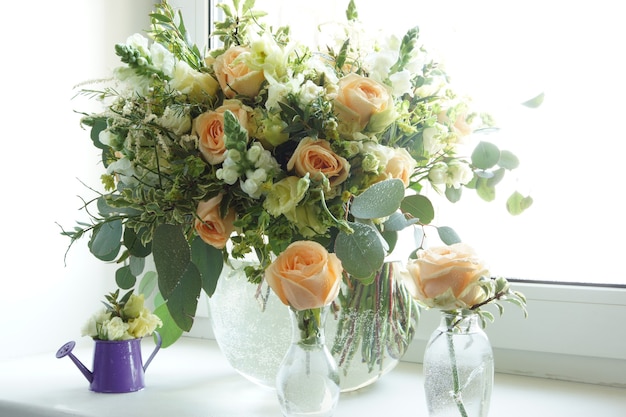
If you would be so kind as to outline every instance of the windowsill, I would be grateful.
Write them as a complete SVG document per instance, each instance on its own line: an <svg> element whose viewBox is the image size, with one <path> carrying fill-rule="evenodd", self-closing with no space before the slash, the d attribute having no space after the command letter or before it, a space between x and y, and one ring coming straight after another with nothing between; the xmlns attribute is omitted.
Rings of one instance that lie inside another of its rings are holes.
<svg viewBox="0 0 626 417"><path fill-rule="evenodd" d="M97 394L88 390L88 382L69 358L55 359L55 352L0 363L0 415L13 417L68 416L102 417L107 416L130 417L175 415L179 417L196 416L227 417L239 416L252 417L274 417L281 414L273 391L259 387L242 377L227 364L214 341L191 338L184 338L173 346L158 353L146 372L146 387L143 391L127 394ZM513 417L534 415L549 416L587 417L591 415L606 417L622 417L626 409L626 389L497 373L495 379L490 415ZM402 362L390 373L371 386L355 393L342 394L335 417L360 415L367 416L390 414L399 415L427 415L422 386L422 365ZM81 340L74 353L87 367L91 368L92 345L89 340ZM151 341L145 340L146 355L153 347Z"/></svg>

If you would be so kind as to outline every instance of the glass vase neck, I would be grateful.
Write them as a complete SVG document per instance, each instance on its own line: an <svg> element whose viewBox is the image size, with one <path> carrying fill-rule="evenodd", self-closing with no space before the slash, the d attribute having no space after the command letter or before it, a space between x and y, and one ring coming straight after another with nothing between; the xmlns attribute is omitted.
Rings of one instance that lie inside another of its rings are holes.
<svg viewBox="0 0 626 417"><path fill-rule="evenodd" d="M482 329L479 324L479 318L477 313L464 311L465 312L457 311L443 311L440 323L440 329L444 328L447 332L462 333L469 333L483 330Z"/></svg>
<svg viewBox="0 0 626 417"><path fill-rule="evenodd" d="M325 344L324 325L328 311L329 305L324 307L302 310L289 309L291 318L292 330L292 343L297 343L306 346L317 346Z"/></svg>

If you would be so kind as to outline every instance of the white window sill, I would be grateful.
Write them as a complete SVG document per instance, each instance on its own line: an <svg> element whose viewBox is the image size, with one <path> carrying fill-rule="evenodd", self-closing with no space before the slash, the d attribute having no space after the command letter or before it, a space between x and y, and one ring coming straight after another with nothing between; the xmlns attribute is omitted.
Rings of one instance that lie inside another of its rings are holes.
<svg viewBox="0 0 626 417"><path fill-rule="evenodd" d="M146 387L143 391L127 394L99 394L89 391L87 381L69 358L55 359L55 352L8 361L0 362L0 416L27 417L83 416L88 417L127 417L156 416L267 417L281 415L274 392L257 386L243 378L228 365L214 341L186 337L171 347L160 351L146 371ZM504 374L496 374L490 415L511 417L548 416L588 417L592 415L606 417L624 417L626 408L626 389ZM391 411L393 415L427 415L422 386L422 369L420 364L404 362L373 385L359 392L342 395L335 417L386 415ZM75 350L75 354L87 367L91 368L92 342L82 339ZM146 355L153 347L150 340L143 341Z"/></svg>

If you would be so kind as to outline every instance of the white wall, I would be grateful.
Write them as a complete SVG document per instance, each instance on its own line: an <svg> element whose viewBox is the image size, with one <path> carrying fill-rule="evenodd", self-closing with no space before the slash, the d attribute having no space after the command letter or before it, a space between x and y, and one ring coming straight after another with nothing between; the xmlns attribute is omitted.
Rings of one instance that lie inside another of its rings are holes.
<svg viewBox="0 0 626 417"><path fill-rule="evenodd" d="M82 324L99 306L104 294L114 288L114 266L102 263L89 254L86 239L77 243L70 251L64 266L64 254L70 239L60 235L59 224L70 229L81 216L79 195L89 196L90 192L78 180L99 189L101 168L98 152L91 144L88 131L79 126L79 117L73 110L98 109L83 98L73 99L73 86L84 81L104 77L118 62L114 53L114 44L125 40L128 35L147 29L154 0L71 0L37 1L9 2L4 5L5 24L0 26L3 43L2 71L4 80L0 95L3 106L0 134L2 145L0 176L3 180L0 210L0 231L3 243L0 253L0 360L35 352L54 352L68 340L79 340Z"/></svg>

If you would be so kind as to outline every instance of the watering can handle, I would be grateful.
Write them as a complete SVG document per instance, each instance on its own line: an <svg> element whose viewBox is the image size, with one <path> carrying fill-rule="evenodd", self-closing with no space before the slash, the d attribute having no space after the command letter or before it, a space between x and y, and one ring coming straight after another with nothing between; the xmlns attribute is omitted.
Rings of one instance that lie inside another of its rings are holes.
<svg viewBox="0 0 626 417"><path fill-rule="evenodd" d="M153 359L154 357L160 349L162 344L162 338L160 334L156 331L153 332L156 338L156 346L155 348L143 366L144 372L145 372L147 368Z"/></svg>

